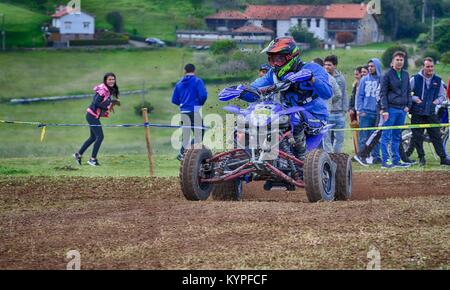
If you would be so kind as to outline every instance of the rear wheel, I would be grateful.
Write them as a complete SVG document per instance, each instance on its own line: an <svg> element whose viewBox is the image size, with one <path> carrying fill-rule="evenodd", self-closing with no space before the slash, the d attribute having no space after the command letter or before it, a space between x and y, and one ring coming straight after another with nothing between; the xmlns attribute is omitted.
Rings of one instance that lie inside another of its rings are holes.
<svg viewBox="0 0 450 290"><path fill-rule="evenodd" d="M204 147L201 149L192 149L186 150L183 161L182 160L180 171L180 177L181 189L186 199L194 201L205 200L208 198L214 186L210 183L201 182L201 178L211 178L213 175L213 170L212 165L207 163L206 160L212 157L211 151Z"/></svg>
<svg viewBox="0 0 450 290"><path fill-rule="evenodd" d="M240 180L234 180L232 181L228 181L217 184L215 184L214 189L212 192L212 195L214 200L226 201L237 201L241 200L243 192L243 188L242 181Z"/></svg>
<svg viewBox="0 0 450 290"><path fill-rule="evenodd" d="M317 202L321 200L328 201L333 201L335 197L335 166L332 162L328 153L320 149L309 152L307 156L304 167L304 176L305 188L308 199L311 202Z"/></svg>
<svg viewBox="0 0 450 290"><path fill-rule="evenodd" d="M412 148L412 131L409 129L405 129L407 130L402 130L401 134L402 136L401 142L399 150L400 150L400 154L403 156L402 160L404 161L409 157L408 154L408 153L412 153L413 149Z"/></svg>
<svg viewBox="0 0 450 290"><path fill-rule="evenodd" d="M336 181L335 196L336 200L347 200L351 198L352 192L352 165L351 158L346 154L330 154L331 160L336 163L337 167L335 177L336 177Z"/></svg>

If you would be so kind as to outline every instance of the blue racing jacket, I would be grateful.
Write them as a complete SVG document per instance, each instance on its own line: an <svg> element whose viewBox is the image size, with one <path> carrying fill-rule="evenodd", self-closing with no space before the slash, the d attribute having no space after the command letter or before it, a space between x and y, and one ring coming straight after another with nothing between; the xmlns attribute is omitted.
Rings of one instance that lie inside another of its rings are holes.
<svg viewBox="0 0 450 290"><path fill-rule="evenodd" d="M332 88L328 80L329 76L323 67L315 63L307 63L300 66L300 69L307 69L312 72L315 80L314 82L296 83L292 85L285 93L282 102L284 106L289 107L296 106L307 98L311 97L313 100L301 106L307 111L322 121L327 121L329 115L325 100L329 99L333 96ZM271 68L266 75L254 81L251 85L254 88L260 88L272 85L279 81ZM253 102L257 101L257 96L245 94L240 98L248 102Z"/></svg>

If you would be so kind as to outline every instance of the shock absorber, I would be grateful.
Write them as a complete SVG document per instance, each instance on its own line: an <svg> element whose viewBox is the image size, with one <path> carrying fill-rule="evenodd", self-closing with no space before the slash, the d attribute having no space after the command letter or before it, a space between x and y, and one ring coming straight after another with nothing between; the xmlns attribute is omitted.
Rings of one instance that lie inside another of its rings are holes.
<svg viewBox="0 0 450 290"><path fill-rule="evenodd" d="M287 139L286 138L280 142L280 148L281 150L289 155L292 155L292 151L290 147L290 145ZM284 167L279 169L286 169L284 170L291 168L291 172L294 167L294 163L290 160L286 160L280 159L279 164Z"/></svg>

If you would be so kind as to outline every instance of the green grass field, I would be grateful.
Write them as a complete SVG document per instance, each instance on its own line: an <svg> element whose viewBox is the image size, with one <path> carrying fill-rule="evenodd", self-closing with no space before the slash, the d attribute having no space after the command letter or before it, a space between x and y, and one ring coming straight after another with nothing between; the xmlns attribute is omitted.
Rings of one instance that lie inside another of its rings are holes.
<svg viewBox="0 0 450 290"><path fill-rule="evenodd" d="M38 47L44 45L44 39L41 30L41 26L46 22L51 21L50 17L40 13L29 10L25 8L0 2L0 14L5 14L5 19L6 39L7 47Z"/></svg>
<svg viewBox="0 0 450 290"><path fill-rule="evenodd" d="M118 82L122 90L141 89L144 81L147 87L170 87L171 83L180 78L183 72L182 63L188 61L191 57L191 52L185 49L167 48L167 49L144 51L125 51L121 50L113 51L81 52L61 51L9 52L0 54L0 85L2 89L0 93L0 99L39 97L61 95L68 95L82 93L90 93L93 86L102 80L104 73L110 71L115 72L118 77Z"/></svg>
<svg viewBox="0 0 450 290"><path fill-rule="evenodd" d="M120 11L124 18L125 26L125 30L131 34L135 29L139 35L145 37L157 37L166 40L175 41L175 33L176 27L186 27L190 14L196 23L203 24L200 16L204 16L214 12L210 9L200 10L195 11L190 2L190 1L179 0L163 1L158 0L142 1L120 0L111 1L105 0L82 0L82 9L96 14L97 28L111 28L110 24L106 22L106 14L112 11Z"/></svg>
<svg viewBox="0 0 450 290"><path fill-rule="evenodd" d="M89 92L94 84L98 83L105 71L116 71L121 90L140 89L144 80L147 87L153 87L145 97L156 108L150 116L150 122L169 124L177 109L170 101L172 90L170 83L177 80L181 75L182 64L195 58L190 51L175 48L166 50L144 51L61 52L20 52L0 54L0 63L9 69L0 71L1 98L6 99L13 97L34 97ZM143 128L105 128L105 139L99 157L104 166L96 171L86 167L76 168L70 155L78 149L89 134L87 127L48 127L44 143L39 142L40 130L33 126L0 124L0 175L84 175L140 176L148 174L148 163ZM12 105L6 102L0 103L0 119L57 123L85 124L85 109L90 99L23 105ZM172 148L170 139L174 129L151 129L157 169L156 174L162 176L177 175L178 167L175 157L177 150ZM356 48L350 51L338 50L334 51L340 58L340 67L350 85L353 68L357 65L365 63L368 58L381 56L382 51ZM142 118L134 114L134 107L141 102L141 95L122 96L123 104L109 120L104 120L103 124L119 124L142 123ZM218 113L222 105L217 100L217 93L224 87L231 84L208 85L209 97L204 113ZM323 57L330 53L325 51L312 51L304 54L304 60L308 61L317 56ZM345 152L352 153L351 135L348 131L346 135ZM439 74L448 76L448 66L438 66L437 70ZM428 152L429 168L440 168ZM359 170L373 170L373 168L366 169L355 167Z"/></svg>

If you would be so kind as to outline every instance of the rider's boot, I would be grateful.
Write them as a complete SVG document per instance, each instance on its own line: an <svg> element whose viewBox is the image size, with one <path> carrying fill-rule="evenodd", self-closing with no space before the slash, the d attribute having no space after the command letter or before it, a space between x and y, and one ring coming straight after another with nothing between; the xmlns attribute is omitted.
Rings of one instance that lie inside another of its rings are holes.
<svg viewBox="0 0 450 290"><path fill-rule="evenodd" d="M294 149L294 156L298 159L304 161L306 158L306 152L307 148L306 143L306 136L304 131L300 126L296 126L294 129L294 135L293 133L294 140L295 142L293 147Z"/></svg>

